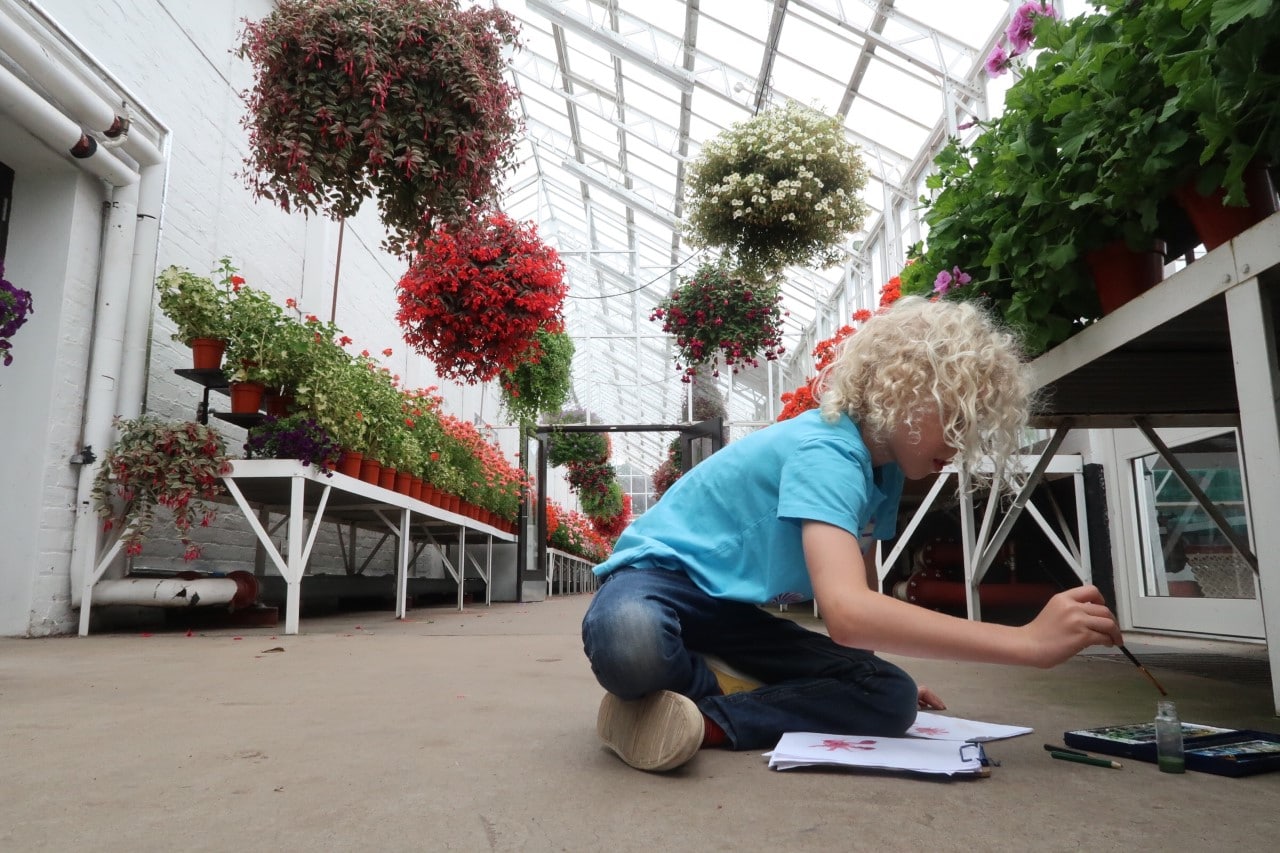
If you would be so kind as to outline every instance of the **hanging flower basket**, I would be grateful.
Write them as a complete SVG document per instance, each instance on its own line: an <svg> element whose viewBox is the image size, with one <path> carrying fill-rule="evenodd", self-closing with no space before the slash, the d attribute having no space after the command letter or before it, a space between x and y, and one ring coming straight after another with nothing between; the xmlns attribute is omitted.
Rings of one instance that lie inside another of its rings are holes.
<svg viewBox="0 0 1280 853"><path fill-rule="evenodd" d="M840 260L840 243L862 225L869 209L859 196L869 175L856 147L848 140L841 120L789 101L785 106L767 109L748 120L734 125L707 144L690 166L688 185L688 234L694 245L722 247L733 255L742 269L753 277L776 272L789 264L829 266Z"/></svg>
<svg viewBox="0 0 1280 853"><path fill-rule="evenodd" d="M722 262L702 264L691 277L682 277L681 282L652 312L650 320L662 322L662 330L675 336L676 366L684 372L683 381L689 382L698 371L698 367L720 360L735 373L747 366L757 366L759 357L769 360L776 360L784 351L781 341L781 297L776 283L749 283Z"/></svg>
<svg viewBox="0 0 1280 853"><path fill-rule="evenodd" d="M397 319L409 344L434 361L437 372L443 377L470 384L488 381L515 369L534 347L539 329L554 333L563 330L562 307L567 288L563 280L564 269L555 250L540 241L532 224L519 224L498 211L479 215L460 227L438 227L422 245L410 268L399 283Z"/></svg>
<svg viewBox="0 0 1280 853"><path fill-rule="evenodd" d="M439 219L459 219L472 204L491 198L501 177L512 166L513 141L518 125L511 108L515 91L503 75L509 61L503 52L518 41L514 17L497 8L460 8L458 0L281 0L266 18L245 25L238 54L252 63L255 83L247 95L245 125L250 137L246 179L251 192L288 210L321 211L335 218L354 216L366 198L376 196L383 222L388 228L387 248L402 254Z"/></svg>

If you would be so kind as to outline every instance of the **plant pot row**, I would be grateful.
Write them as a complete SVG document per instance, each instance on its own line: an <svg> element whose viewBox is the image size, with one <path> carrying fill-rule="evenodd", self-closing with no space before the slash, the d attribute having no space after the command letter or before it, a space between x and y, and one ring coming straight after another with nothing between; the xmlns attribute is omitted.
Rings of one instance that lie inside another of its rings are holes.
<svg viewBox="0 0 1280 853"><path fill-rule="evenodd" d="M1229 206L1224 203L1225 192L1221 188L1208 196L1198 192L1191 180L1174 191L1174 199L1207 251L1212 251L1277 211L1277 196L1269 171L1261 164L1254 164L1245 173L1247 206ZM1165 262L1185 253L1182 246L1171 250L1164 241L1154 240L1149 248L1141 251L1131 249L1123 240L1118 240L1086 254L1085 259L1095 283L1103 313L1108 314L1158 284L1163 278Z"/></svg>
<svg viewBox="0 0 1280 853"><path fill-rule="evenodd" d="M516 533L515 524L485 508L477 506L454 494L445 493L419 477L382 464L376 460L364 457L362 453L344 450L337 467L338 472L381 487L494 527L507 533Z"/></svg>

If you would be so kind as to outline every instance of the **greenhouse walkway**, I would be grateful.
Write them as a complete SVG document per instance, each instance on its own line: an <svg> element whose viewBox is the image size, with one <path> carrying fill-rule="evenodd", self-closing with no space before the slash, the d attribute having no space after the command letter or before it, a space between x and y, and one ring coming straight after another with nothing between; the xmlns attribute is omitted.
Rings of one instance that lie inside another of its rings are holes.
<svg viewBox="0 0 1280 853"><path fill-rule="evenodd" d="M1157 696L1151 684L1109 649L1081 656L1051 671L906 660L913 674L940 693L956 716L1035 727L1034 734L990 744L989 755L1000 762L989 778L957 782L831 770L770 771L759 752L704 751L682 770L657 776L631 770L596 743L593 723L600 694L583 656L577 628L589 596L574 594L539 603L412 610L406 622L379 611L308 618L297 637L263 629L0 640L0 850L377 851L932 850L1273 850L1280 831L1280 772L1237 779L1195 773L1164 775L1151 764L1125 760L1118 771L1052 760L1041 744L1061 741L1063 730L1151 719ZM1133 636L1127 641L1176 699L1184 721L1276 731L1264 648Z"/></svg>

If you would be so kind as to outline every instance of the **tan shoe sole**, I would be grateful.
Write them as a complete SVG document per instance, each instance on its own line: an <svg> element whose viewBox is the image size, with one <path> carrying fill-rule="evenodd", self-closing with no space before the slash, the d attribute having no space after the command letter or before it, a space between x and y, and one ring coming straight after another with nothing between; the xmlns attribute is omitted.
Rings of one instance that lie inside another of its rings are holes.
<svg viewBox="0 0 1280 853"><path fill-rule="evenodd" d="M693 700L670 691L660 691L638 700L626 701L607 693L600 706L596 728L602 741L628 765L644 771L664 771L676 768L688 762L698 751L703 741L704 725L702 715Z"/></svg>

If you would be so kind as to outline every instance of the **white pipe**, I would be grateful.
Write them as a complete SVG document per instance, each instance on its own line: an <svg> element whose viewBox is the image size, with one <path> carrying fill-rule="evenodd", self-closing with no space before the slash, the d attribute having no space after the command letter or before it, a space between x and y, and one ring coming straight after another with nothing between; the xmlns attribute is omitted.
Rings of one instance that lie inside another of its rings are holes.
<svg viewBox="0 0 1280 853"><path fill-rule="evenodd" d="M48 90L69 113L94 131L105 136L119 132L118 143L142 166L161 163L163 158L159 150L146 138L127 129L129 120L122 105L119 109L105 101L67 71L65 66L51 55L32 34L10 15L20 14L15 8L0 15L0 49L10 56L31 78ZM51 21L37 23L32 20L32 25L53 26Z"/></svg>
<svg viewBox="0 0 1280 853"><path fill-rule="evenodd" d="M114 186L124 186L138 181L137 173L101 147L90 137L86 136L78 125L59 111L7 69L0 65L0 113L4 113L62 154ZM78 156L71 153L79 145L92 151L88 156Z"/></svg>
<svg viewBox="0 0 1280 853"><path fill-rule="evenodd" d="M49 87L72 114L79 116L94 130L105 132L109 130L118 117L107 105L87 92L32 38L11 19L0 15L0 48L31 76Z"/></svg>
<svg viewBox="0 0 1280 853"><path fill-rule="evenodd" d="M116 190L108 211L98 288L98 297L91 339L90 365L83 416L83 443L94 448L98 460L81 466L77 492L70 570L72 607L80 606L82 581L96 564L99 523L91 499L93 481L102 463L102 454L111 441L113 431L112 420L117 404L118 381L123 360L124 338L127 317L131 262L135 241L139 187L136 183Z"/></svg>
<svg viewBox="0 0 1280 853"><path fill-rule="evenodd" d="M147 379L147 363L153 290L159 239L159 229L164 197L166 165L161 164L143 166L140 179L135 241L132 258L124 339L123 361L120 372L120 383L115 413L126 419L133 419L141 414ZM95 445L95 453L102 451Z"/></svg>
<svg viewBox="0 0 1280 853"><path fill-rule="evenodd" d="M99 581L94 587L93 596L95 605L132 605L174 607L191 607L199 605L229 604L237 594L240 586L232 578L205 578L186 580L171 578L125 578Z"/></svg>

